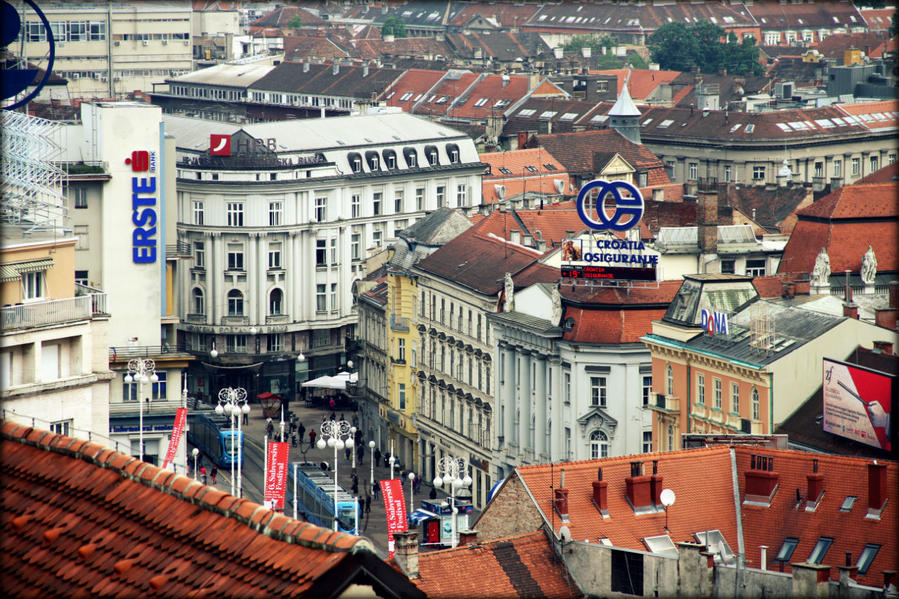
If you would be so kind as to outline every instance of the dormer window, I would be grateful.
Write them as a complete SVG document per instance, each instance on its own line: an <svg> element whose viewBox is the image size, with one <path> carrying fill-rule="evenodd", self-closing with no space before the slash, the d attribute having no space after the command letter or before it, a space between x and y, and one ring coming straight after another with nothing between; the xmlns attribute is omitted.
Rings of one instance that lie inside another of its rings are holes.
<svg viewBox="0 0 899 599"><path fill-rule="evenodd" d="M397 168L397 162L396 153L394 150L388 149L383 152L384 163L387 169L391 170Z"/></svg>
<svg viewBox="0 0 899 599"><path fill-rule="evenodd" d="M353 173L358 173L362 172L362 159L360 154L356 153L350 153L348 156L348 161L351 169Z"/></svg>
<svg viewBox="0 0 899 599"><path fill-rule="evenodd" d="M371 171L376 171L380 170L380 158L379 154L375 151L367 151L365 157L366 157L366 161Z"/></svg>
<svg viewBox="0 0 899 599"><path fill-rule="evenodd" d="M411 147L407 147L403 149L403 155L407 165L410 169L418 166L418 162L417 158L418 154L416 149Z"/></svg>
<svg viewBox="0 0 899 599"><path fill-rule="evenodd" d="M447 144L446 149L451 164L458 164L460 161L460 154L458 146L455 144Z"/></svg>
<svg viewBox="0 0 899 599"><path fill-rule="evenodd" d="M429 166L439 166L438 151L436 146L430 145L425 147L425 153Z"/></svg>

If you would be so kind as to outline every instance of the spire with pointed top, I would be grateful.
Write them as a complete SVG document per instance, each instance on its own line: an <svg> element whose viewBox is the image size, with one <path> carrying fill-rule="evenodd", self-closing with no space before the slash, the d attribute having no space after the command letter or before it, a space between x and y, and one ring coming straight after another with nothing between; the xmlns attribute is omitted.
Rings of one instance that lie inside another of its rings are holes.
<svg viewBox="0 0 899 599"><path fill-rule="evenodd" d="M609 118L609 126L616 130L633 143L637 144L641 144L640 132L640 124L639 120L641 113L632 100L628 88L631 72L630 70L619 94L616 102L608 114Z"/></svg>

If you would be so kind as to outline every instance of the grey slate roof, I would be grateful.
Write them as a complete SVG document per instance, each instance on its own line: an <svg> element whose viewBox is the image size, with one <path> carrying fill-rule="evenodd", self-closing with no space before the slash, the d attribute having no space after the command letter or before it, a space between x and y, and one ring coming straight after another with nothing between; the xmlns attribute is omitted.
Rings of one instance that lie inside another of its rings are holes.
<svg viewBox="0 0 899 599"><path fill-rule="evenodd" d="M369 99L382 92L403 74L404 70L387 68L370 68L366 71L363 67L340 65L335 75L333 64L304 64L293 62L282 62L250 87L255 90L278 91L288 93L350 97L362 99Z"/></svg>
<svg viewBox="0 0 899 599"><path fill-rule="evenodd" d="M471 221L457 211L443 206L429 214L398 234L400 239L393 247L394 253L389 262L389 268L393 270L402 270L407 269L472 226Z"/></svg>

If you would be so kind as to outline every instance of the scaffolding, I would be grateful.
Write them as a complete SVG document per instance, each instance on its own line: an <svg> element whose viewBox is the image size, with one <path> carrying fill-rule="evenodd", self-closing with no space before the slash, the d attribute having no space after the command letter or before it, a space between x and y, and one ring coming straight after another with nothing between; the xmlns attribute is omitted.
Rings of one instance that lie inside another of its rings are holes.
<svg viewBox="0 0 899 599"><path fill-rule="evenodd" d="M0 224L22 228L22 234L40 231L65 229L68 224L68 216L63 187L66 174L57 164L63 150L62 140L63 124L9 110L1 110L0 123L3 132L0 155Z"/></svg>

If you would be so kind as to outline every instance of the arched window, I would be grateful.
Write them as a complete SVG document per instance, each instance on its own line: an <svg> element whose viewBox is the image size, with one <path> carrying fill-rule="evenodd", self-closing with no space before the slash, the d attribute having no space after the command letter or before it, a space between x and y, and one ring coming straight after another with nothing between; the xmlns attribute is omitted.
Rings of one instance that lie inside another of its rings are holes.
<svg viewBox="0 0 899 599"><path fill-rule="evenodd" d="M391 149L387 149L383 151L383 162L386 168L390 170L397 168L397 161L396 152Z"/></svg>
<svg viewBox="0 0 899 599"><path fill-rule="evenodd" d="M365 155L368 166L371 171L380 171L380 156L377 151L371 150L372 151L367 151Z"/></svg>
<svg viewBox="0 0 899 599"><path fill-rule="evenodd" d="M666 368L666 394L673 395L673 372L672 368L669 363Z"/></svg>
<svg viewBox="0 0 899 599"><path fill-rule="evenodd" d="M412 168L418 167L418 152L416 148L412 147L405 147L403 150L403 155L406 162L407 167Z"/></svg>
<svg viewBox="0 0 899 599"><path fill-rule="evenodd" d="M594 430L590 436L590 445L591 459L595 459L608 457L608 439L606 434L599 430Z"/></svg>
<svg viewBox="0 0 899 599"><path fill-rule="evenodd" d="M243 295L238 289L233 289L228 292L227 298L228 310L228 316L244 316L243 307Z"/></svg>
<svg viewBox="0 0 899 599"><path fill-rule="evenodd" d="M437 147L433 145L429 145L425 147L425 155L429 166L436 166L439 164L438 151Z"/></svg>
<svg viewBox="0 0 899 599"><path fill-rule="evenodd" d="M451 164L456 164L460 162L460 155L459 148L457 144L446 144L446 150L449 160Z"/></svg>
<svg viewBox="0 0 899 599"><path fill-rule="evenodd" d="M752 419L757 422L760 418L760 407L759 394L757 389L754 385L751 392L751 399Z"/></svg>
<svg viewBox="0 0 899 599"><path fill-rule="evenodd" d="M354 152L348 154L347 158L351 169L353 173L358 173L362 172L362 159L361 154Z"/></svg>
<svg viewBox="0 0 899 599"><path fill-rule="evenodd" d="M199 287L195 287L192 292L193 302L193 312L196 314L205 314L205 300L203 291Z"/></svg>
<svg viewBox="0 0 899 599"><path fill-rule="evenodd" d="M276 288L271 291L269 298L269 315L281 315L282 306L283 292L278 288Z"/></svg>

